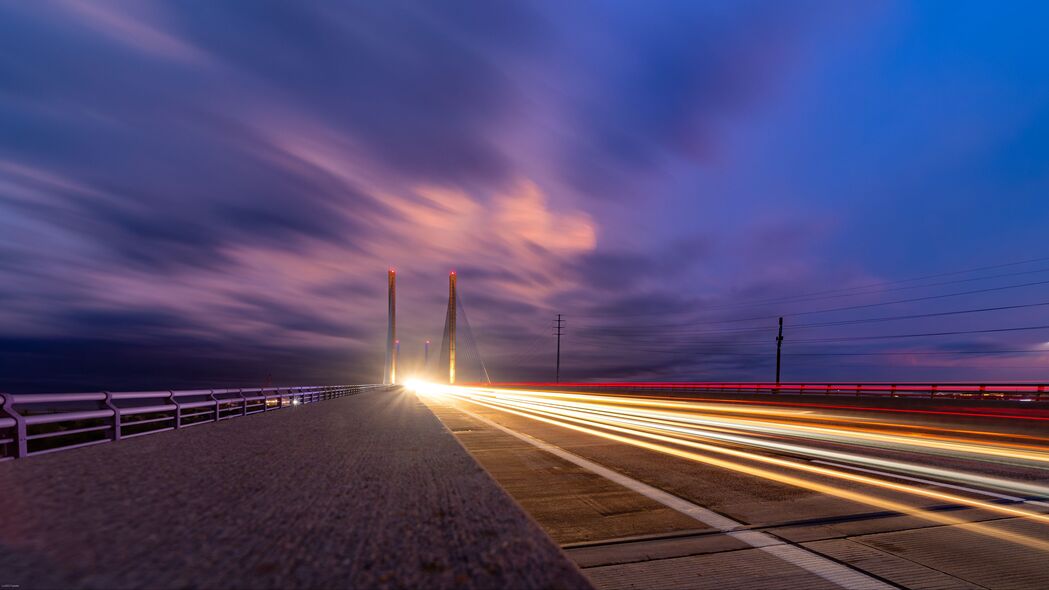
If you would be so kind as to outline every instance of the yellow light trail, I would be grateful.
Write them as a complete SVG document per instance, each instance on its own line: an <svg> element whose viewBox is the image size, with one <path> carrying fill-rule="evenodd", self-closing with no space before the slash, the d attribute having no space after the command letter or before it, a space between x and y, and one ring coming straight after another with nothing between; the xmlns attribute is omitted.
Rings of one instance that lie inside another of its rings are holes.
<svg viewBox="0 0 1049 590"><path fill-rule="evenodd" d="M858 429L826 428L798 424L776 420L735 419L731 421L681 412L611 409L606 406L574 402L558 404L567 407L574 407L609 414L652 417L689 425L700 425L709 430L732 432L753 432L855 444L864 446L905 447L909 446L921 449L932 449L941 453L977 460L997 462L1002 457L1012 462L1027 461L1042 464L1049 464L1049 454L1038 447L1026 445L1024 449L1010 449L994 443L984 443L967 439L966 444L958 444L956 439L918 438L912 435L873 433Z"/></svg>
<svg viewBox="0 0 1049 590"><path fill-rule="evenodd" d="M891 469L908 473L945 479L959 483L980 485L1029 495L1049 497L1049 488L1037 485L939 468L923 466L895 460L882 459L843 452L797 445L737 434L738 431L728 428L704 426L700 431L688 424L672 420L634 416L620 411L586 409L585 411L598 416L624 417L618 423L627 423L635 426L656 425L656 431L669 431L694 437L779 451L811 457L862 464L867 466ZM518 403L532 407L535 403L522 401ZM537 406L540 411L550 406ZM683 424L690 428L678 427ZM661 429L658 425L666 425Z"/></svg>
<svg viewBox="0 0 1049 590"><path fill-rule="evenodd" d="M531 396L594 401L631 406L643 406L675 409L681 408L691 412L699 411L712 412L715 416L721 413L754 415L762 419L772 416L783 416L805 421L844 422L861 425L851 427L859 429L863 426L887 426L896 429L936 431L962 435L1030 440L1049 444L1049 437L976 430L945 428L931 426L881 422L874 418L854 416L850 417L830 416L814 414L811 409L784 409L760 407L742 407L730 405L726 403L709 403L674 400L637 396L609 396L597 394L532 390L507 390L474 388L480 390L503 394L510 393L524 393ZM960 442L971 442L977 444L983 444L987 442L977 439L956 439ZM996 442L991 444L1012 446L1012 443ZM739 420L751 419L751 416L741 416ZM1031 445L1032 448L1044 448ZM903 433L899 433L908 436L915 436Z"/></svg>
<svg viewBox="0 0 1049 590"><path fill-rule="evenodd" d="M485 407L666 454L739 472L918 517L933 522L961 527L985 535L1049 552L1049 541L1001 530L984 524L971 522L888 499L723 458L714 457L679 448L684 447L742 460L873 487L889 491L967 506L1010 517L1016 517L1043 524L1049 524L1049 515L922 487L697 441L696 437L709 436L699 432L673 430L688 407L680 402L657 402L581 394L558 394L550 392L529 392L425 385L417 389L422 394L445 395ZM655 407L673 409L670 419L642 410L641 415L630 417L629 406ZM979 484L993 483L1023 485L1017 482L968 474ZM789 445L793 450L813 452L823 451ZM771 414L779 416L785 412L775 409ZM969 444L961 446L969 453Z"/></svg>
<svg viewBox="0 0 1049 590"><path fill-rule="evenodd" d="M485 391L502 399L513 398L521 399L519 393L526 393L531 400L535 396L561 398L567 400L584 400L588 406L609 408L606 404L630 408L634 405L672 409L686 421L697 423L709 427L719 426L745 430L749 424L755 430L791 436L807 433L812 438L857 444L878 443L911 447L946 454L951 454L973 460L996 461L1002 459L1013 461L1025 461L1049 465L1049 450L1030 445L1018 446L970 439L921 437L905 433L890 434L875 432L858 428L829 428L799 424L766 418L760 421L752 416L730 419L723 416L712 416L708 414L697 414L696 410L706 410L710 408L710 404L695 404L695 410L682 402L642 402L606 396L598 396L592 401L584 394L559 394L547 392L509 392L502 390L477 390ZM774 410L767 413L772 416L791 415L783 410ZM763 413L762 409L742 408L748 414ZM631 412L635 414L645 412L632 407Z"/></svg>
<svg viewBox="0 0 1049 590"><path fill-rule="evenodd" d="M1036 436L1024 434L950 428L922 425L882 422L872 418L832 416L814 414L809 410L802 410L793 415L793 421L783 419L782 423L804 425L808 422L834 422L839 429L861 432L874 432L963 443L980 444L989 444L1009 448L1016 448L1040 451L1047 451L1046 446L1002 441L989 441L978 438L964 438L973 437L1002 438L1029 441L1035 441L1049 445L1049 437ZM737 420L758 420L750 417L738 417ZM945 433L950 436L931 433ZM718 408L717 412L724 411Z"/></svg>

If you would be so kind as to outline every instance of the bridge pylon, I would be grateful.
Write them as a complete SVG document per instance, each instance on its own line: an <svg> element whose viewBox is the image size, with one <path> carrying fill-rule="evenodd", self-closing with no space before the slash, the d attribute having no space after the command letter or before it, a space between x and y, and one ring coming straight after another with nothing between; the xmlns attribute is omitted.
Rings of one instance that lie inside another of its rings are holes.
<svg viewBox="0 0 1049 590"><path fill-rule="evenodd" d="M449 351L448 376L449 384L454 384L456 376L456 307L457 303L456 286L456 275L455 271L451 271L449 277L449 298L447 314L447 323Z"/></svg>
<svg viewBox="0 0 1049 590"><path fill-rule="evenodd" d="M396 274L395 269L391 268L388 271L388 331L385 364L383 379L383 384L394 384L396 380L397 346L396 329Z"/></svg>

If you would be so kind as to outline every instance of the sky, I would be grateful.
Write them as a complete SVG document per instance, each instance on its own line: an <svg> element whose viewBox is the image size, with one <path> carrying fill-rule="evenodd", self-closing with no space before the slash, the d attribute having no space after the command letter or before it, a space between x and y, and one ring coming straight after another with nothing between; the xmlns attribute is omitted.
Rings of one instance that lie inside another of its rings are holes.
<svg viewBox="0 0 1049 590"><path fill-rule="evenodd" d="M449 271L457 271L470 344L495 380L550 380L554 364L553 316L564 313L563 379L762 381L773 378L777 317L785 317L783 376L787 381L1049 381L1049 313L1049 51L1043 30L1049 6L1038 2L566 2L442 0L435 2L177 2L56 0L0 3L0 390L19 392L376 382L382 376L387 267L398 269L398 327L405 373L419 365L424 339L441 340Z"/></svg>

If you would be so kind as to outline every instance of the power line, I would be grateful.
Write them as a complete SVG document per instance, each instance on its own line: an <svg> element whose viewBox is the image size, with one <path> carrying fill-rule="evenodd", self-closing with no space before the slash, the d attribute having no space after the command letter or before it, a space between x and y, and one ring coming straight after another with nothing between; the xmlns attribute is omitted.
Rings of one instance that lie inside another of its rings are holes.
<svg viewBox="0 0 1049 590"><path fill-rule="evenodd" d="M914 333L902 334L843 337L813 338L792 341L799 344L872 340L880 340L958 335L1011 332L1049 329L1049 325L1038 325L1036 326L1026 326L988 329ZM663 350L677 350L680 346L685 345L722 344L717 342L705 341L682 341L678 340L673 345L669 345ZM744 341L734 341L733 344L758 344L766 342L763 340L748 340Z"/></svg>
<svg viewBox="0 0 1049 590"><path fill-rule="evenodd" d="M1049 305L1049 302L1040 302L1038 303L1022 304L962 310L956 310L944 312L940 312L871 318L809 324L804 324L792 326L796 328L806 328L821 327L890 321L936 317L974 313L979 313L1018 309L1029 308Z"/></svg>
<svg viewBox="0 0 1049 590"><path fill-rule="evenodd" d="M1049 329L1049 325L1040 325L1038 326L1027 326L1003 328L939 332L935 332L889 335L877 336L864 336L818 339L808 339L795 341L801 343L826 342L865 340L887 339L957 335L1008 332Z"/></svg>
<svg viewBox="0 0 1049 590"><path fill-rule="evenodd" d="M938 273L898 280L877 282L852 287L815 291L786 297L774 298L721 306L707 307L705 309L724 309L745 307L800 300L814 296L835 293L845 293L942 277L953 276L986 270L990 270L1040 262L1049 261L1049 257L1039 257L1020 261L984 266L949 272ZM980 277L976 277L954 281L905 287L898 289L890 289L890 291L938 286L1013 276L1032 274L1049 271L1049 269L1036 269L1025 271ZM612 311L607 313L595 314L576 313L577 317L606 317L611 313L620 317L646 316L662 314L666 312L658 311L624 314ZM885 291L857 293L856 295L871 294Z"/></svg>
<svg viewBox="0 0 1049 590"><path fill-rule="evenodd" d="M1021 304L939 312L878 317L792 325L796 329L806 329L870 323L938 317L976 313L981 313L1049 306L1049 302L1036 302L1038 303ZM661 330L661 334L688 335L712 335L745 333L762 331L766 328L739 328L735 329L714 330L694 332L687 329L683 330ZM650 332L651 328L647 326L641 328L612 326L601 330L602 333L628 332L634 330Z"/></svg>
<svg viewBox="0 0 1049 590"><path fill-rule="evenodd" d="M973 290L944 294L896 300L884 302L805 311L787 314L791 317L852 310L923 301L1006 290L1049 284L1049 280L1046 280ZM774 315L770 316L759 316L755 317L701 322L693 325L729 323L775 319L779 316Z"/></svg>
<svg viewBox="0 0 1049 590"><path fill-rule="evenodd" d="M814 343L893 339L943 336L1011 332L1049 329L1049 325L1037 325L1033 326L1020 326L1016 327L936 332L931 332L885 335L878 335L843 337L813 338L797 340L792 341L798 343ZM678 340L668 350L673 350L684 344L717 344L717 342L688 340ZM764 342L764 340L748 340L744 341L734 341L733 344L751 344Z"/></svg>
<svg viewBox="0 0 1049 590"><path fill-rule="evenodd" d="M817 353L790 353L784 356L911 356L916 355L920 356L953 355L986 355L1009 354L1049 354L1049 350L1029 349L1024 349L1020 350L993 350L989 351L969 350L945 351L889 351L867 352L839 352Z"/></svg>
<svg viewBox="0 0 1049 590"><path fill-rule="evenodd" d="M1019 265L1049 260L1048 257L1018 262L982 267L974 269L929 275L905 279L875 283L845 288L811 292L787 297L753 301L749 303L732 304L724 307L731 307L752 306L801 300L814 300L809 298L813 296L834 293L846 293L854 291L865 291L856 295L858 295L890 291L938 286L1013 276L1032 274L1049 271L1049 268L1031 270L980 277L976 277L951 281L903 287L885 290L871 291L865 290L886 286L948 276L954 276L967 273ZM834 296L851 296L847 294Z"/></svg>
<svg viewBox="0 0 1049 590"><path fill-rule="evenodd" d="M845 356L924 356L981 355L1049 354L1049 349L1013 349L1009 350L963 350L941 351L886 351L864 352L805 352L783 353L783 357L822 357ZM736 350L705 350L692 353L714 356L733 356L764 359L768 358L768 354L764 352L743 352ZM631 350L660 353L670 351L677 352L681 350L680 345L673 348L659 349L631 347Z"/></svg>

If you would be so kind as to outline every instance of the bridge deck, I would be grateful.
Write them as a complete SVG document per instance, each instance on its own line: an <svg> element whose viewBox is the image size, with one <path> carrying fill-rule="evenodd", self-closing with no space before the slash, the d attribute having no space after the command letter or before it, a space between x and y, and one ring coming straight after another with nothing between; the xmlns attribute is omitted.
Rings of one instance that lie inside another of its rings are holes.
<svg viewBox="0 0 1049 590"><path fill-rule="evenodd" d="M366 394L186 430L0 464L0 584L17 584L20 588L85 587L125 588L224 587L444 587L479 588L588 587L588 583L552 542L490 478L412 394Z"/></svg>

